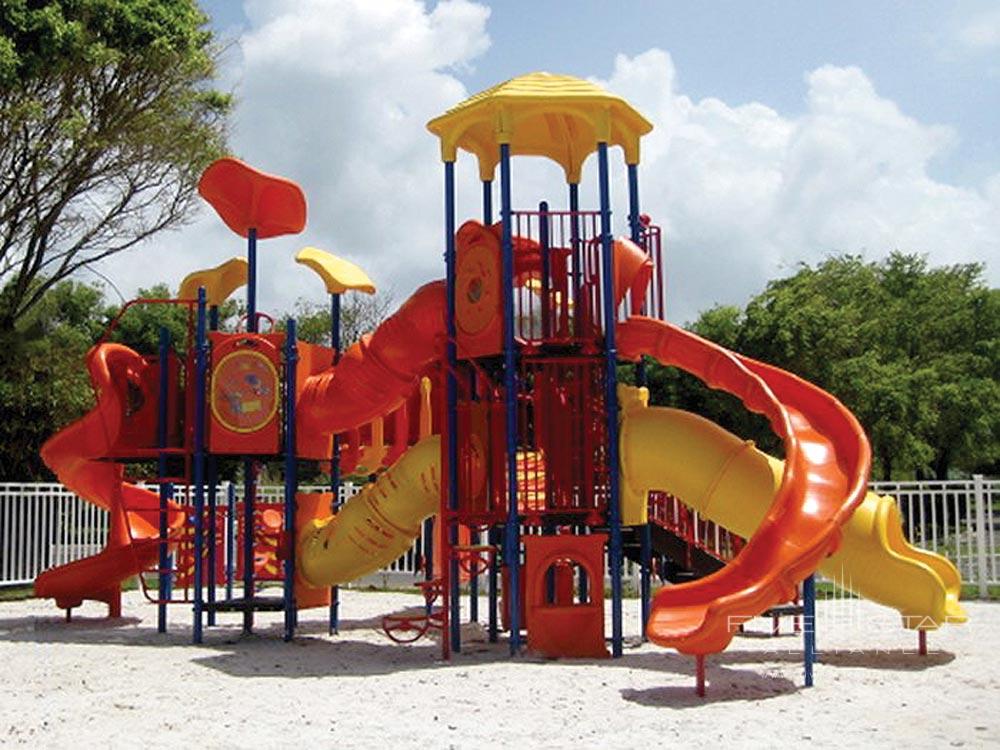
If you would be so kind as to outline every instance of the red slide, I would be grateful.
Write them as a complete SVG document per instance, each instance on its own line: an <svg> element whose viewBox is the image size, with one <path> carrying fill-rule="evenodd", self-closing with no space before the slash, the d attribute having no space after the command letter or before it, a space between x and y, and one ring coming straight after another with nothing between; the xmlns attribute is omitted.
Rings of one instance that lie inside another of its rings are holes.
<svg viewBox="0 0 1000 750"><path fill-rule="evenodd" d="M863 500L870 469L870 447L860 424L842 404L823 390L783 370L741 356L666 322L633 316L617 328L617 343L621 357L633 360L644 354L698 376L710 386L737 395L750 410L765 415L785 445L785 472L773 504L744 549L727 567L699 581L662 588L656 595L646 632L652 642L690 654L708 654L724 650L741 622L793 597L796 585L815 570L823 559L838 549L842 526Z"/></svg>
<svg viewBox="0 0 1000 750"><path fill-rule="evenodd" d="M128 412L128 382L135 382L149 363L130 348L117 344L100 344L87 353L87 367L98 398L93 410L52 437L42 447L41 454L46 464L66 487L88 501L108 510L110 514L110 530L106 548L96 555L45 571L35 581L35 596L54 599L59 607L69 609L89 600L107 602L111 616L120 616L120 583L154 564L158 556L158 495L123 481L123 466L112 461L100 460L111 454ZM183 523L183 513L173 504L169 520L172 529Z"/></svg>

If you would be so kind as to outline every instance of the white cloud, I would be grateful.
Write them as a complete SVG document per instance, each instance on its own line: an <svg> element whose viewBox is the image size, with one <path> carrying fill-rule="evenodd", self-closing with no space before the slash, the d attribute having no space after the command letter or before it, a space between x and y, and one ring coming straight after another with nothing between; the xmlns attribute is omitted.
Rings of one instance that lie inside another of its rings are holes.
<svg viewBox="0 0 1000 750"><path fill-rule="evenodd" d="M431 10L415 0L250 0L245 7L250 26L241 37L227 73L235 82L238 101L230 140L234 153L260 169L296 180L305 190L309 209L308 228L300 235L260 242L260 309L289 311L298 296L321 300L323 287L309 271L293 263L294 253L306 243L327 249L361 264L378 284L396 288L401 296L409 293L417 283L443 275L442 172L436 140L424 124L469 93L450 70L468 65L490 45L485 29L489 9L463 0L440 2ZM244 251L244 241L228 232L208 208L190 228L156 239L154 247L116 260L103 269L133 287L150 281L149 257L163 257L154 278L168 277L174 284L190 270L209 266Z"/></svg>
<svg viewBox="0 0 1000 750"><path fill-rule="evenodd" d="M676 90L676 73L669 55L656 49L632 58L618 56L611 77L603 84L626 97L654 120L657 128L647 139L641 171L644 208L666 226L671 317L687 320L713 302L740 303L774 277L791 270L800 262L815 262L834 252L861 252L873 260L895 249L927 254L933 263L989 261L992 281L997 283L1000 260L1000 208L995 179L981 191L942 184L928 176L927 165L955 143L957 135L949 128L923 124L903 114L893 102L879 96L870 80L858 68L825 66L807 74L806 112L790 119L759 103L733 107L712 98L695 102Z"/></svg>
<svg viewBox="0 0 1000 750"><path fill-rule="evenodd" d="M933 263L988 261L991 282L1000 282L1000 174L978 189L947 185L929 177L927 164L947 153L958 138L952 129L918 122L882 96L859 68L824 66L805 76L805 113L790 118L759 102L734 107L713 97L695 101L680 90L670 54L655 49L634 57L618 56L605 85L630 101L656 123L654 132L644 140L641 179L643 209L664 225L671 318L686 321L714 302L743 303L770 279L834 252L862 252L875 259L894 249L928 254ZM398 302L420 283L443 275L442 172L436 140L425 129L426 121L468 95L456 73L488 47L488 9L464 0L438 3L432 10L416 0L252 0L246 4L250 27L242 36L232 71L240 100L233 129L235 152L260 168L299 180L309 198L310 224L301 236L261 243L261 309L289 310L297 297L323 298L318 281L291 261L295 251L305 243L327 248L364 266L378 283L395 287ZM242 243L207 212L196 224L104 269L129 288L167 276L175 284L187 271L214 264L242 250ZM556 209L566 204L560 169L537 160L515 160L515 200L525 208L546 197ZM478 215L479 189L472 157L458 160L459 219ZM624 229L626 189L620 164L616 166L614 189L617 228ZM582 195L594 205L594 159L586 164ZM150 257L163 259L150 275Z"/></svg>
<svg viewBox="0 0 1000 750"><path fill-rule="evenodd" d="M968 50L977 52L1000 47L1000 10L995 10L982 13L970 19L960 26L955 34L955 41L962 47Z"/></svg>

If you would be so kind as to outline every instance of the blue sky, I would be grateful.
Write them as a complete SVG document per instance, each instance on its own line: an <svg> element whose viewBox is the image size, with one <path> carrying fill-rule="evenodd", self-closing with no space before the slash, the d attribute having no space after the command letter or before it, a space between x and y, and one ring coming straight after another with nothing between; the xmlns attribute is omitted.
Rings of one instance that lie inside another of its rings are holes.
<svg viewBox="0 0 1000 750"><path fill-rule="evenodd" d="M881 93L920 121L952 125L959 131L960 140L946 156L931 163L933 175L961 184L975 183L1000 170L1000 42L971 46L961 43L963 31L992 12L996 24L997 2L894 2L875 0L802 1L748 0L723 2L648 0L620 3L555 0L508 0L487 3L491 12L487 28L492 46L468 68L454 71L472 92L528 71L545 70L587 77L605 75L616 53L634 55L656 46L671 53L686 92L694 98L716 97L733 104L759 100L790 116L804 110L805 72L826 64L859 66L871 78ZM201 0L222 38L232 39L249 25L242 3L229 0Z"/></svg>
<svg viewBox="0 0 1000 750"><path fill-rule="evenodd" d="M663 225L668 248L669 316L682 322L715 303L743 304L771 279L840 251L877 259L896 249L925 254L933 264L984 261L990 283L1000 285L1000 8L995 2L587 2L443 0L201 0L219 37L228 43L220 83L238 96L229 139L234 153L261 168L299 180L308 195L311 219L303 236L270 242L262 259L262 306L287 312L299 298L316 298L315 282L291 263L295 251L305 243L324 247L358 262L400 301L420 283L441 276L441 182L436 141L424 128L426 121L471 93L521 73L540 69L590 78L628 99L656 125L645 141L640 176L644 209ZM177 282L187 271L219 262L243 249L206 209L189 228L153 241L175 259L168 271ZM515 198L525 208L544 197L557 203L566 194L555 170L534 160L515 165ZM136 288L148 275L147 254L138 252L103 269L125 288ZM460 217L477 215L478 189L471 159L459 160ZM615 194L616 221L624 220L623 189Z"/></svg>

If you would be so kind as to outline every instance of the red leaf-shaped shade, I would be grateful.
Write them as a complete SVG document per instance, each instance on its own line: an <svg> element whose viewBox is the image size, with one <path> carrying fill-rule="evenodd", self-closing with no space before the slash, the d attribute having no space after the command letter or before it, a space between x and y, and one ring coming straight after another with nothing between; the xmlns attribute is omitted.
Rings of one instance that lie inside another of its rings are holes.
<svg viewBox="0 0 1000 750"><path fill-rule="evenodd" d="M210 203L228 227L242 237L247 237L250 229L255 228L259 239L302 232L306 221L306 201L302 189L294 181L260 172L234 157L224 157L213 162L204 172L197 187L202 197Z"/></svg>

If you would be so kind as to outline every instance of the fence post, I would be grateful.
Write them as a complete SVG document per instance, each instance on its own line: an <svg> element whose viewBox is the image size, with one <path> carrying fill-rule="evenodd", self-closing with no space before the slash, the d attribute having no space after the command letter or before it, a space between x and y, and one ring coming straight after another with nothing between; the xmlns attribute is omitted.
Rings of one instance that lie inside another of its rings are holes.
<svg viewBox="0 0 1000 750"><path fill-rule="evenodd" d="M988 501L983 474L973 474L973 493L975 506L976 528L976 542L977 574L979 590L979 598L988 599L987 555L990 551L987 547L986 522L986 512Z"/></svg>

